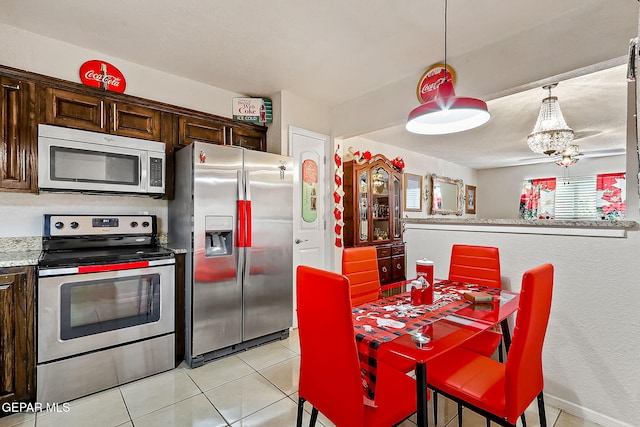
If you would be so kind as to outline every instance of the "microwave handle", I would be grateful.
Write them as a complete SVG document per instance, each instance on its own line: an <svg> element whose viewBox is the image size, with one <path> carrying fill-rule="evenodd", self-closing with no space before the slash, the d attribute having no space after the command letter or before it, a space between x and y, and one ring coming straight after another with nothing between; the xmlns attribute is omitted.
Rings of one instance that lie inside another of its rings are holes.
<svg viewBox="0 0 640 427"><path fill-rule="evenodd" d="M146 178L145 167L144 162L147 157L146 155L140 155L139 158L139 184L141 189L143 190L147 190L148 188L146 181L147 177Z"/></svg>

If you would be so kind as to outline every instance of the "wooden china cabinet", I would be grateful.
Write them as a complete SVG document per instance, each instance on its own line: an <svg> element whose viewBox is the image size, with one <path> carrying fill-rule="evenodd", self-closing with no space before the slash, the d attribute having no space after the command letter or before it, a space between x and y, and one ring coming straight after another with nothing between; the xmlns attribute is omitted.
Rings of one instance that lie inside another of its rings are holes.
<svg viewBox="0 0 640 427"><path fill-rule="evenodd" d="M353 161L344 162L344 243L345 247L376 245L381 285L405 280L405 249L402 237L402 206L401 202L403 179L402 175L385 156L378 154L361 164Z"/></svg>

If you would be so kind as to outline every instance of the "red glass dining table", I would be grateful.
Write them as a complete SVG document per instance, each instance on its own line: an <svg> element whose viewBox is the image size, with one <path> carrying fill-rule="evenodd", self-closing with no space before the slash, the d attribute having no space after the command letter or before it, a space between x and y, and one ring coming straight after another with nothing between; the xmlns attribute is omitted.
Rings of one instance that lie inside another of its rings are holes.
<svg viewBox="0 0 640 427"><path fill-rule="evenodd" d="M376 362L380 352L388 352L415 363L415 369L417 393L417 425L421 427L428 425L427 408L427 365L430 360L461 344L480 333L501 324L506 351L510 346L510 336L507 318L518 309L519 295L513 292L466 283L446 281L439 281L434 286L434 303L427 305L412 305L410 291L353 307L353 321L363 377L363 387L370 398L375 398L375 388ZM464 298L464 294L473 291L485 292L492 296L490 302L474 303ZM412 281L406 281L395 284L404 287Z"/></svg>

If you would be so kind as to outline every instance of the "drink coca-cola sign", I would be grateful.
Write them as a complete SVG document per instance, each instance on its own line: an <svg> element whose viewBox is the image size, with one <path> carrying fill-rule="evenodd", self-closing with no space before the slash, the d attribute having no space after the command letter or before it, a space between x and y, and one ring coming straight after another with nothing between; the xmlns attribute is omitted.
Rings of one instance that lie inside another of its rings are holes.
<svg viewBox="0 0 640 427"><path fill-rule="evenodd" d="M81 82L86 85L120 93L124 93L126 86L126 82L122 73L114 66L104 61L98 60L91 60L82 64L79 71Z"/></svg>
<svg viewBox="0 0 640 427"><path fill-rule="evenodd" d="M445 69L445 65L441 63L433 65L426 70L420 79L417 86L417 97L419 102L423 104L431 100L435 97L437 90L441 83L445 81L445 78L450 81L455 85L456 79L456 74L453 68L447 64Z"/></svg>

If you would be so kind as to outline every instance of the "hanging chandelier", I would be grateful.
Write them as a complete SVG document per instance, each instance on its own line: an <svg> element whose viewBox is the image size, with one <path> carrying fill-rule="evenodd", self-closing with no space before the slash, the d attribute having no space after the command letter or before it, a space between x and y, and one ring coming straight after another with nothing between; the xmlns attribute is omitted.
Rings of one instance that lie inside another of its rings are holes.
<svg viewBox="0 0 640 427"><path fill-rule="evenodd" d="M574 131L567 124L560 109L557 97L551 95L551 89L557 86L557 83L548 85L542 88L549 91L549 96L543 99L538 118L531 134L528 135L527 140L530 149L535 153L551 155L555 153L559 153L570 145L574 138Z"/></svg>
<svg viewBox="0 0 640 427"><path fill-rule="evenodd" d="M444 25L444 54L443 81L438 87L434 98L417 107L410 112L406 126L407 130L413 133L434 135L454 133L474 128L482 125L491 118L486 103L480 99L460 97L456 96L452 82L448 79L447 70L447 0L445 0Z"/></svg>
<svg viewBox="0 0 640 427"><path fill-rule="evenodd" d="M573 165L579 161L579 159L575 157L582 155L580 154L578 145L570 145L558 153L560 159L554 162L559 166L561 166L566 168Z"/></svg>

